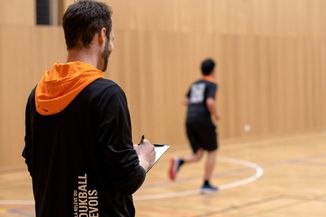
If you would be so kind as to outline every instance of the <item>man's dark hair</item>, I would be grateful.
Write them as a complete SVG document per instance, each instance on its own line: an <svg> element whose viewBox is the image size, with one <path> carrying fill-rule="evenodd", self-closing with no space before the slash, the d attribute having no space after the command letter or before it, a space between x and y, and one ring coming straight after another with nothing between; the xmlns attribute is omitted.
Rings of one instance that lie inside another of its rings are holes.
<svg viewBox="0 0 326 217"><path fill-rule="evenodd" d="M106 34L108 39L109 39L112 28L112 18L111 20L112 11L110 7L104 3L91 0L79 0L68 7L63 17L63 25L67 49L76 48L88 47L92 40L95 34L99 32L103 26L107 30Z"/></svg>
<svg viewBox="0 0 326 217"><path fill-rule="evenodd" d="M210 75L213 71L215 67L215 63L214 60L213 60L209 58L204 60L203 60L201 64L201 70L203 75Z"/></svg>

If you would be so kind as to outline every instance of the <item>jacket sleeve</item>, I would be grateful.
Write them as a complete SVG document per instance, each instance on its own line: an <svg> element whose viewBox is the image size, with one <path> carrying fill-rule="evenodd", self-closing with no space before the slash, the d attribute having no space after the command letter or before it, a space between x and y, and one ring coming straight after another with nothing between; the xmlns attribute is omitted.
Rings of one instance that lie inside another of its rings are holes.
<svg viewBox="0 0 326 217"><path fill-rule="evenodd" d="M131 127L129 111L125 95L123 91L118 86L114 86L105 91L101 96L97 107L98 111L97 123L98 129L97 135L99 146L101 150L104 165L111 183L116 190L123 194L130 195L136 191L141 186L145 179L146 173L144 169L139 164L138 156L134 150L131 135Z"/></svg>
<svg viewBox="0 0 326 217"><path fill-rule="evenodd" d="M32 171L31 154L32 142L31 123L31 113L30 115L31 98L33 98L33 91L29 97L29 99L28 99L25 111L25 138L24 136L25 145L23 150L22 155L25 159L25 162L28 168L28 170L31 176L32 176Z"/></svg>

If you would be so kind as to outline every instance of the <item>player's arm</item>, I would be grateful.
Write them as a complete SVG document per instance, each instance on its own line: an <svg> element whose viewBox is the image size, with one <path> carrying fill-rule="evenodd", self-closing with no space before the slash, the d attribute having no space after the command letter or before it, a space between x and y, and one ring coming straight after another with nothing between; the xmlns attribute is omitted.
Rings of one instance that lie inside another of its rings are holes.
<svg viewBox="0 0 326 217"><path fill-rule="evenodd" d="M215 99L212 97L208 97L206 100L206 104L209 111L214 118L215 120L219 120L220 118L218 114L217 107L216 109Z"/></svg>
<svg viewBox="0 0 326 217"><path fill-rule="evenodd" d="M189 103L189 99L186 95L186 97L184 97L184 101L183 102L184 106L186 106L187 107Z"/></svg>
<svg viewBox="0 0 326 217"><path fill-rule="evenodd" d="M186 108L189 104L189 101L191 90L190 88L187 92L187 93L184 98L183 103L185 107L186 105Z"/></svg>

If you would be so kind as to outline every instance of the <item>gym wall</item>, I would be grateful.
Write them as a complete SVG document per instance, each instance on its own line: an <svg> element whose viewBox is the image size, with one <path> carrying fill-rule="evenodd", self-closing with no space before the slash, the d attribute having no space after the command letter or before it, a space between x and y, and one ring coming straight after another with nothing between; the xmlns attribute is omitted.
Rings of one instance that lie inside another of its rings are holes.
<svg viewBox="0 0 326 217"><path fill-rule="evenodd" d="M324 97L326 90L326 76L324 72L326 68L326 25L325 18L326 2L322 0L200 0L136 0L113 0L108 2L113 8L113 23L115 35L115 49L111 56L107 76L122 86L126 93L132 118L134 142L137 143L142 133L154 143L168 143L175 147L186 145L187 141L184 133L185 106L181 105L189 84L200 77L199 64L204 57L212 57L218 61L217 75L219 82L219 91L217 97L217 104L223 117L218 125L220 137L224 140L297 133L308 131L322 130L326 129L326 101ZM55 62L65 61L66 55L63 32L60 26L35 26L35 1L27 0L4 1L0 14L0 169L9 169L23 167L23 161L20 155L24 144L24 112L27 96L44 72ZM72 1L67 0L63 2L66 8Z"/></svg>

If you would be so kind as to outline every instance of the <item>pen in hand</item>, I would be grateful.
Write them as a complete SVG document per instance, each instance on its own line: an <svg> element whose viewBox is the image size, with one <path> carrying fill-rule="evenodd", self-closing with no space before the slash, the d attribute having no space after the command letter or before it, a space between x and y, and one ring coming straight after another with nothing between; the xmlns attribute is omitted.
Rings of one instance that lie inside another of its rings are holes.
<svg viewBox="0 0 326 217"><path fill-rule="evenodd" d="M144 140L144 135L142 135L140 142L138 145L142 144Z"/></svg>

